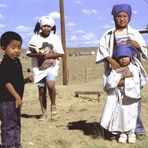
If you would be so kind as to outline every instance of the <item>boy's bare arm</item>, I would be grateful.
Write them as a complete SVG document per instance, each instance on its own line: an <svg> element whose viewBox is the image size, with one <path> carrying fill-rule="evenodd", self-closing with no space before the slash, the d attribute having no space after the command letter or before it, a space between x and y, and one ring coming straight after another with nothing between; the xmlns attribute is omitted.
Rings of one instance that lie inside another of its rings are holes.
<svg viewBox="0 0 148 148"><path fill-rule="evenodd" d="M9 92L13 95L16 100L15 99L16 107L17 108L22 106L22 100L20 96L15 89L11 83L7 83L5 86Z"/></svg>

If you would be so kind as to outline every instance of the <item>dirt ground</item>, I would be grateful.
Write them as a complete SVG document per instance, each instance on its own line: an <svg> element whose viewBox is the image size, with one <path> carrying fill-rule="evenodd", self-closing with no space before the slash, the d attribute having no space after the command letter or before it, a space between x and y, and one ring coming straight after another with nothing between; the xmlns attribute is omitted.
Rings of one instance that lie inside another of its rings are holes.
<svg viewBox="0 0 148 148"><path fill-rule="evenodd" d="M50 101L48 97L48 121L39 121L38 118L41 113L38 98L37 87L33 84L26 84L25 90L24 101L22 111L22 144L24 148L61 148L63 147L68 148L72 148L87 147L87 141L92 139L91 137L96 135L97 129L97 125L99 118L100 111L102 110L102 96L98 99L98 95L81 95L76 98L74 92L78 90L89 91L93 90L94 91L98 91L99 86L98 81L96 82L87 84L79 85L69 85L67 86L57 85L57 105L59 116L58 121L50 121Z"/></svg>
<svg viewBox="0 0 148 148"><path fill-rule="evenodd" d="M99 138L100 130L99 132L98 125L99 119L103 106L105 98L105 94L103 92L101 88L102 82L98 80L83 84L69 85L65 86L61 85L57 85L57 105L59 116L58 121L54 122L50 120L50 101L48 101L48 121L39 121L38 118L41 113L38 98L37 89L34 84L27 84L25 88L24 104L22 110L22 135L21 133L22 140L22 144L23 148L97 148L97 147L101 148L105 148L112 147L114 148L119 146L116 141L112 141L112 142L105 140ZM74 92L78 90L85 91L100 91L101 95L98 100L97 95L80 95L79 97L75 97ZM148 129L148 123L147 119L148 109L146 102L143 102L142 115L142 119L144 123L146 130ZM148 87L145 87L143 91L144 91L145 95L143 97L145 101L146 96L147 98ZM98 146L101 144L103 146Z"/></svg>
<svg viewBox="0 0 148 148"><path fill-rule="evenodd" d="M22 126L21 137L21 141L23 148L109 148L118 148L120 145L120 148L127 148L131 147L127 144L123 145L119 144L115 141L109 141L99 137L100 133L98 126L100 116L105 100L106 96L102 89L102 67L100 64L99 66L94 64L95 56L84 56L80 57L73 57L68 59L69 83L68 85L62 85L62 78L61 67L60 70L59 75L56 86L57 90L57 108L59 115L59 120L54 122L50 120L50 99L48 98L48 121L39 121L38 119L41 114L41 109L39 104L38 95L38 90L35 84L31 83L26 85L23 99L23 103L21 120ZM142 114L141 116L144 123L145 128L148 132L148 105L147 107L148 99L147 101L148 93L148 86L143 88L143 92L142 99L143 97L142 107ZM80 95L79 97L75 97L75 91L100 91L101 95L98 100L98 95ZM22 63L25 70L30 66L28 58L24 58ZM136 143L141 144L141 148L145 148L148 146L147 142L148 139ZM136 144L132 147L136 148ZM147 65L145 63L147 69L148 71Z"/></svg>

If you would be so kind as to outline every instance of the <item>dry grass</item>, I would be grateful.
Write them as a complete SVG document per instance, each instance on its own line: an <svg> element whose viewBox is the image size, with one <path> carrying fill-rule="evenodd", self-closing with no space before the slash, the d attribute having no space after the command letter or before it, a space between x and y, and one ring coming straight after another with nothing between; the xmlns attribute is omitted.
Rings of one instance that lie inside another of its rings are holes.
<svg viewBox="0 0 148 148"><path fill-rule="evenodd" d="M37 88L35 84L27 84L25 87L24 97L23 99L24 101L22 109L22 131L21 135L22 139L22 144L24 148L119 148L148 148L148 138L142 141L137 141L137 143L132 145L128 144L119 144L115 141L109 141L99 137L100 133L98 126L100 115L102 111L106 96L102 89L102 83L103 65L95 65L95 55L89 55L91 56L70 57L69 56L67 60L69 77L69 84L64 86L62 84L62 67L60 64L60 70L56 86L57 90L57 106L60 117L57 122L51 122L51 120L45 122L41 122L37 120L37 119L41 113L40 107L38 99L38 92ZM143 88L142 97L143 100L142 105L142 112L141 116L145 127L148 132L148 105L147 107L148 99L148 86ZM74 96L74 92L79 90L88 91L101 91L101 96L99 102L96 95L89 96L89 95L77 97ZM31 67L31 59L23 55L21 59L23 66L23 68L26 72L26 69ZM50 102L48 97L48 116L50 119ZM148 65L145 61L144 66L148 72ZM25 71L23 75L28 75ZM85 75L87 70L87 76Z"/></svg>

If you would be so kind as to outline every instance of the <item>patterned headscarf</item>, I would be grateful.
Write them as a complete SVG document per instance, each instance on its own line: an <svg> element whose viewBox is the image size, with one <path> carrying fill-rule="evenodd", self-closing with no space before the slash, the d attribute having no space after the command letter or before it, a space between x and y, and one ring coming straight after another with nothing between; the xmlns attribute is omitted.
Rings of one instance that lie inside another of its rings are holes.
<svg viewBox="0 0 148 148"><path fill-rule="evenodd" d="M115 18L120 12L124 12L128 14L129 18L130 21L130 19L132 14L132 10L130 5L126 4L116 4L118 5L114 5L112 9L112 13L111 13Z"/></svg>

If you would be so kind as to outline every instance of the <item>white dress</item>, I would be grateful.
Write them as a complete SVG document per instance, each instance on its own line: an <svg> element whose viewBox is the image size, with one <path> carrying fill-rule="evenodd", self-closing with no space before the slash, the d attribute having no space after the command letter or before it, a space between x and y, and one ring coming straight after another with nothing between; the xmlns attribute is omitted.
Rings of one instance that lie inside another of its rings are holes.
<svg viewBox="0 0 148 148"><path fill-rule="evenodd" d="M124 132L132 130L135 130L138 113L138 101L141 96L140 92L141 90L141 81L140 72L139 68L131 63L129 66L129 72L130 70L133 74L135 76L130 78L125 78L125 87L121 89L122 88L118 87L117 86L121 78L122 73L118 73L114 70L112 70L110 74L107 78L106 83L104 86L104 91L105 89L107 93L107 97L102 114L100 120L100 125L109 131L114 132Z"/></svg>
<svg viewBox="0 0 148 148"><path fill-rule="evenodd" d="M62 45L60 38L56 35L52 33L51 32L49 36L45 38L41 36L39 35L41 34L37 34L33 35L33 36L30 41L29 44L30 46L30 44L36 46L37 48L41 48L44 41L45 42L46 42L53 45L53 51L61 54L65 54L64 53ZM48 75L46 74L52 74L56 76L58 75L59 63L59 59L56 59L56 63L52 66L51 66L44 70L39 70L38 63L38 61L36 57L32 57L32 67L34 79L34 83L36 83L40 81L42 79ZM27 54L32 52L28 49L26 53Z"/></svg>

